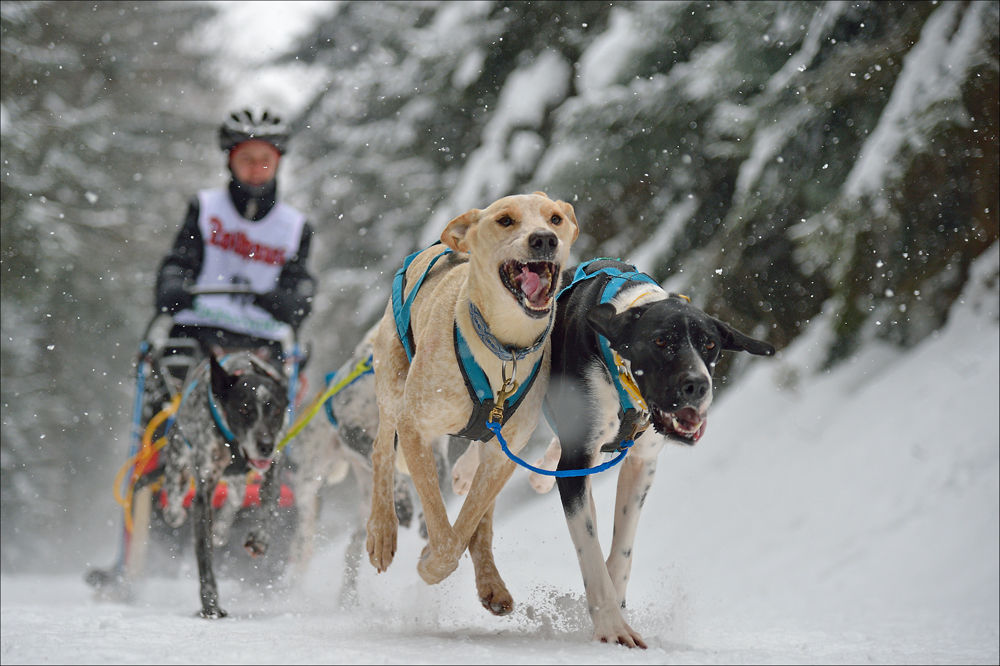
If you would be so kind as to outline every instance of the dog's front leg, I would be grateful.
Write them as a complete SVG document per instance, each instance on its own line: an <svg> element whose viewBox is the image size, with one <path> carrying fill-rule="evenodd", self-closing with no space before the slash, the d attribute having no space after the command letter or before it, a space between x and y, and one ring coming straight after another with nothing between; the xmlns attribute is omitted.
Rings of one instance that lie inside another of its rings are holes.
<svg viewBox="0 0 1000 666"><path fill-rule="evenodd" d="M228 543L230 530L238 512L243 506L245 495L245 478L241 476L226 477L226 485L227 491L225 501L213 518L213 537L215 546L222 547Z"/></svg>
<svg viewBox="0 0 1000 666"><path fill-rule="evenodd" d="M481 520L479 526L470 541L468 549L475 568L477 590L481 602L484 607L495 615L506 615L512 611L514 603L512 597L506 587L495 565L492 551L493 521L494 505L487 510Z"/></svg>
<svg viewBox="0 0 1000 666"><path fill-rule="evenodd" d="M172 434L166 449L166 460L164 476L164 488L167 500L163 510L164 521L172 528L177 529L183 524L187 516L184 506L185 495L189 487L190 479L189 473L191 462L191 451L179 434Z"/></svg>
<svg viewBox="0 0 1000 666"><path fill-rule="evenodd" d="M469 493L456 520L454 532L462 545L467 543L475 566L477 590L484 607L498 615L508 614L513 608L513 600L495 565L492 553L492 521L495 499L516 469L516 465L503 454L497 442L493 441L486 443L477 442L481 463L477 470ZM526 442L526 436L523 441L512 442L511 449L518 452ZM508 433L514 440L513 431Z"/></svg>
<svg viewBox="0 0 1000 666"><path fill-rule="evenodd" d="M395 432L396 426L395 421L389 419L380 407L380 420L375 440L373 444L372 461L373 466L371 508L367 524L366 548L371 563L380 573L387 570L395 555L397 544L398 522L394 504Z"/></svg>
<svg viewBox="0 0 1000 666"><path fill-rule="evenodd" d="M468 541L459 542L449 521L440 488L438 469L433 446L435 438L422 438L409 414L403 414L398 425L399 444L416 490L420 498L427 530L428 542L423 551L418 566L418 573L427 584L435 584L441 582L457 568L461 555Z"/></svg>
<svg viewBox="0 0 1000 666"><path fill-rule="evenodd" d="M226 617L227 613L218 605L218 589L213 570L213 508L211 502L213 493L218 481L218 476L209 479L197 478L195 492L192 504L192 512L196 557L199 571L200 593L202 605L201 617L215 619Z"/></svg>
<svg viewBox="0 0 1000 666"><path fill-rule="evenodd" d="M640 635L626 623L621 613L617 594L603 557L598 537L589 477L560 477L557 482L570 533L576 548L585 587L589 613L595 628L593 639L602 642L612 642L631 647L646 647ZM563 446L564 456L559 465L559 470L589 467L589 461L573 455L567 461L566 450L573 451L572 447Z"/></svg>
<svg viewBox="0 0 1000 666"><path fill-rule="evenodd" d="M617 593L617 600L621 608L625 608L626 590L632 563L632 553L639 517L648 492L651 487L656 471L657 457L645 459L637 455L629 454L621 463L618 479L613 538L606 566Z"/></svg>
<svg viewBox="0 0 1000 666"><path fill-rule="evenodd" d="M252 557L263 556L268 548L271 534L278 515L281 485L279 471L278 473L279 463L277 457L263 474L260 487L260 513L256 528L248 534L244 547Z"/></svg>

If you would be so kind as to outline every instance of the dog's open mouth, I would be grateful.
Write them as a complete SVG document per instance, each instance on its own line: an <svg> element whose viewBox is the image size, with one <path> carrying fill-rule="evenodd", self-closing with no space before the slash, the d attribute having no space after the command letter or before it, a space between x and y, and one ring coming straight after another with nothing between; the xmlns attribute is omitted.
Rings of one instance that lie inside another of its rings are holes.
<svg viewBox="0 0 1000 666"><path fill-rule="evenodd" d="M548 314L553 304L553 293L560 269L558 264L543 261L525 262L510 260L501 265L499 272L502 282L529 316L540 318Z"/></svg>
<svg viewBox="0 0 1000 666"><path fill-rule="evenodd" d="M691 445L695 444L704 433L708 421L693 408L687 406L670 414L651 404L651 417L655 430L662 435L671 437L678 441Z"/></svg>
<svg viewBox="0 0 1000 666"><path fill-rule="evenodd" d="M243 451L244 457L248 464L255 469L262 471L267 470L273 462L273 459L269 458L261 458L259 459L253 458L247 454L245 448Z"/></svg>

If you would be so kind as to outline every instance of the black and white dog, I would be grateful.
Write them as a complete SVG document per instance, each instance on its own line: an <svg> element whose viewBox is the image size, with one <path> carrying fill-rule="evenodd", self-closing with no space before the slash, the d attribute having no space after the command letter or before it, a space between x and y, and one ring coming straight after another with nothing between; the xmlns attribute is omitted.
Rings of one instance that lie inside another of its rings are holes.
<svg viewBox="0 0 1000 666"><path fill-rule="evenodd" d="M557 478L563 508L579 558L595 640L645 648L645 642L622 618L638 518L655 473L657 455L667 440L692 445L704 434L708 407L712 401L712 374L722 351L745 351L757 355L773 355L773 345L750 338L693 306L686 297L666 293L654 280L624 262L601 259L565 271L562 283L571 285L560 294L552 339L551 379L547 396L557 435L545 457L561 471L591 468L604 452L615 452L631 439L635 441L620 465L611 552L605 563L597 535L590 476Z"/></svg>
<svg viewBox="0 0 1000 666"><path fill-rule="evenodd" d="M288 403L288 384L282 374L249 352L237 352L224 357L220 363L213 355L194 371L188 383L166 446L164 486L167 496L164 518L171 527L178 528L187 518L183 503L192 477L196 488L191 507L202 604L201 617L224 618L227 613L218 604L218 591L213 569L213 524L215 516L212 501L216 486L225 476L230 495L243 498L246 473L251 467L261 472L261 524L248 537L244 547L254 556L265 554L268 546L270 526L269 519L275 515L280 495L280 481L277 477L275 459L280 433L285 422Z"/></svg>

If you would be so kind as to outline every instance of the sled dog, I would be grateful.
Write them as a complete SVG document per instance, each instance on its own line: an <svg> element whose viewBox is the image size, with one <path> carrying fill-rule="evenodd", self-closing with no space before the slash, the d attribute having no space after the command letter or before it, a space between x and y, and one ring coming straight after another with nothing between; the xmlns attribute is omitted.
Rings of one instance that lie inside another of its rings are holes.
<svg viewBox="0 0 1000 666"><path fill-rule="evenodd" d="M366 545L371 564L383 572L392 563L397 543L397 520L393 505L393 469L398 443L423 506L429 540L418 563L418 573L429 585L442 581L456 569L463 551L468 547L476 574L477 592L484 607L500 616L511 611L514 602L494 563L492 553L492 521L495 498L516 467L492 440L498 429L514 453L523 447L536 426L548 381L549 341L560 275L579 230L572 206L538 192L501 198L483 210L473 209L451 221L441 235L441 242L409 257L394 281L393 296L380 323L374 342L375 387L379 411L379 425L373 448L373 491ZM441 494L432 446L445 433L490 443L480 445L480 464L454 527L449 521Z"/></svg>

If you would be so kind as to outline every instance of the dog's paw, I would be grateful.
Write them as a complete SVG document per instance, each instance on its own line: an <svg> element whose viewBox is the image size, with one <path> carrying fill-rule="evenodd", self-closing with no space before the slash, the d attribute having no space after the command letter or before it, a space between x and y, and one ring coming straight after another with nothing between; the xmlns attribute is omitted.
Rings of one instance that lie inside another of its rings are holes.
<svg viewBox="0 0 1000 666"><path fill-rule="evenodd" d="M471 443L464 454L455 462L451 472L453 492L459 496L463 496L467 494L471 488L472 482L480 462L478 446L476 443Z"/></svg>
<svg viewBox="0 0 1000 666"><path fill-rule="evenodd" d="M640 635L634 630L619 616L618 620L613 622L595 622L595 631L593 636L593 640L605 643L616 643L631 648L636 648L647 649L647 646Z"/></svg>
<svg viewBox="0 0 1000 666"><path fill-rule="evenodd" d="M135 592L132 584L123 570L96 570L89 571L85 578L86 583L95 589L96 594L99 599L123 603L132 603L135 599Z"/></svg>
<svg viewBox="0 0 1000 666"><path fill-rule="evenodd" d="M549 471L553 471L557 469L559 461L561 457L561 445L558 437L553 437L543 457L534 463L534 466ZM555 477L534 472L529 472L529 482L532 487L537 493L542 494L549 492L555 486Z"/></svg>
<svg viewBox="0 0 1000 666"><path fill-rule="evenodd" d="M251 557L255 557L264 555L268 549L269 540L265 534L260 532L250 532L243 546Z"/></svg>
<svg viewBox="0 0 1000 666"><path fill-rule="evenodd" d="M456 555L451 554L452 549L441 549L449 552L431 550L430 543L423 550L417 567L418 573L427 584L433 585L441 582L458 568L461 552Z"/></svg>
<svg viewBox="0 0 1000 666"><path fill-rule="evenodd" d="M479 594L481 605L495 615L500 616L509 614L514 609L514 602L511 595L504 585L502 581L497 581L487 585L477 585L477 590Z"/></svg>
<svg viewBox="0 0 1000 666"><path fill-rule="evenodd" d="M207 619L221 619L227 617L229 613L217 606L212 606L210 607L205 607L198 613L199 617Z"/></svg>
<svg viewBox="0 0 1000 666"><path fill-rule="evenodd" d="M163 509L163 517L168 526L174 529L176 529L183 525L186 519L187 512L183 507L183 505L173 506L170 502Z"/></svg>
<svg viewBox="0 0 1000 666"><path fill-rule="evenodd" d="M394 511L390 520L377 520L374 513L367 523L367 530L366 547L371 564L376 568L379 573L386 571L392 562L396 552L397 544L398 523Z"/></svg>
<svg viewBox="0 0 1000 666"><path fill-rule="evenodd" d="M529 483L536 492L540 494L545 494L552 490L555 484L555 477L541 474L534 472L529 472ZM545 460L541 459L534 463L535 467L551 471L555 469L555 464L550 468L545 465Z"/></svg>

